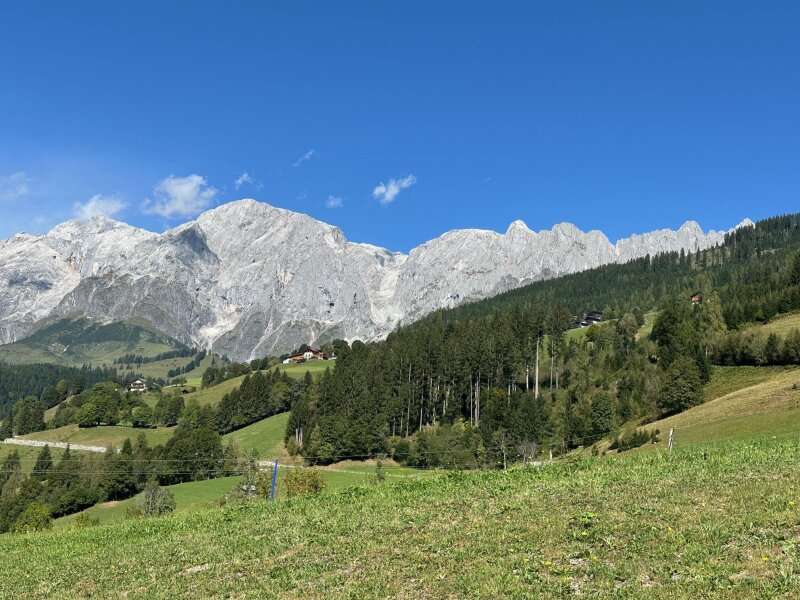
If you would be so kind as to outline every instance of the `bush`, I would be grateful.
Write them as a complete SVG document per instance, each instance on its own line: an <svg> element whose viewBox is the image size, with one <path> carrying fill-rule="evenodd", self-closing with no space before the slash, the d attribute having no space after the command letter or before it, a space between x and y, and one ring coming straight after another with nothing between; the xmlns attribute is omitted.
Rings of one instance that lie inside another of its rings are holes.
<svg viewBox="0 0 800 600"><path fill-rule="evenodd" d="M13 532L18 533L26 533L48 529L52 528L52 520L49 509L43 504L39 502L32 502L19 516L16 520L13 527Z"/></svg>
<svg viewBox="0 0 800 600"><path fill-rule="evenodd" d="M314 469L302 468L293 468L288 470L284 480L288 498L319 494L324 488L324 482L319 471Z"/></svg>
<svg viewBox="0 0 800 600"><path fill-rule="evenodd" d="M174 511L176 505L174 496L170 490L163 488L153 479L148 481L143 493L143 497L140 506L141 514L148 517L168 514Z"/></svg>
<svg viewBox="0 0 800 600"><path fill-rule="evenodd" d="M636 429L628 434L617 437L610 446L610 449L616 449L620 451L624 451L639 447L647 443L656 443L660 432L658 429L649 431Z"/></svg>
<svg viewBox="0 0 800 600"><path fill-rule="evenodd" d="M81 529L99 525L100 522L98 518L92 518L87 512L83 512L78 514L74 521L74 526L79 529Z"/></svg>

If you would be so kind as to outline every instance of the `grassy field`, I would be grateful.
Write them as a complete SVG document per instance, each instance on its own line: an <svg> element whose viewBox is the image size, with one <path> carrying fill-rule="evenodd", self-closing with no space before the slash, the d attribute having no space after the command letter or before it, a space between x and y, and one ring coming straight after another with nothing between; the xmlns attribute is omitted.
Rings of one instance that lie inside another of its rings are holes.
<svg viewBox="0 0 800 600"><path fill-rule="evenodd" d="M199 389L195 392L184 397L186 402L194 399L201 405L217 405L221 400L224 395L239 387L245 376L233 378L211 387L203 389ZM333 368L335 361L309 361L309 362L297 365L279 365L271 368L274 370L279 370L294 379L302 379L308 371L316 378L323 373L326 368Z"/></svg>
<svg viewBox="0 0 800 600"><path fill-rule="evenodd" d="M202 597L355 598L378 597L427 598L562 598L571 596L656 599L691 598L794 598L800 583L798 527L800 520L800 447L796 442L764 441L711 449L678 449L672 453L633 453L510 471L461 473L414 482L366 486L314 498L185 512L161 519L127 521L81 530L71 529L4 538L0 575L0 596L22 598L189 598Z"/></svg>
<svg viewBox="0 0 800 600"><path fill-rule="evenodd" d="M216 479L178 484L166 487L173 493L176 503L176 512L195 510L218 505L219 500L233 489L241 477L226 477ZM82 512L103 523L125 520L127 516L127 511L130 506L139 501L139 496L122 501L101 503ZM63 528L72 525L80 512L56 520L53 525L57 528Z"/></svg>
<svg viewBox="0 0 800 600"><path fill-rule="evenodd" d="M170 370L176 369L185 366L192 361L192 357L181 357L146 363L140 365L122 366L123 369L135 371L145 377L160 378L166 379ZM182 376L197 381L198 386L206 368L211 365L212 359L212 355L207 355L201 362L199 366Z"/></svg>
<svg viewBox="0 0 800 600"><path fill-rule="evenodd" d="M207 405L216 406L221 401L223 396L240 386L245 376L233 378L211 387L202 389L198 388L196 392L184 395L184 400L187 404L193 400L197 401L201 406Z"/></svg>
<svg viewBox="0 0 800 600"><path fill-rule="evenodd" d="M305 363L292 365L278 365L272 368L285 373L290 377L294 379L302 379L308 371L312 376L317 377L323 374L326 369L331 369L335 368L335 361L310 361Z"/></svg>
<svg viewBox="0 0 800 600"><path fill-rule="evenodd" d="M706 389L707 402L682 413L651 423L647 428L657 428L662 432L660 445L665 446L669 429L675 428L675 445L715 443L736 440L744 440L765 435L778 436L800 437L800 389L795 389L794 385L800 386L800 368L729 367L715 369L711 381ZM734 390L726 394L728 389Z"/></svg>
<svg viewBox="0 0 800 600"><path fill-rule="evenodd" d="M167 487L175 497L177 512L194 511L219 505L222 498L231 493L241 477L236 476L178 484ZM325 484L324 493L332 493L351 487L371 484L375 479L375 463L351 463L347 462L318 469ZM102 523L126 520L128 507L140 501L140 496L117 502L104 502L82 512ZM402 481L435 476L434 472L401 467L393 463L388 463L384 469L387 481ZM296 467L279 466L279 475L277 488L279 500L287 500L284 479L288 470ZM53 526L63 528L73 524L79 513L56 519Z"/></svg>
<svg viewBox="0 0 800 600"><path fill-rule="evenodd" d="M31 471L42 448L35 447L28 447L16 445L0 443L0 465L5 460L7 456L15 451L19 454L22 471L28 475ZM50 448L52 458L56 463L61 457L64 451L56 448Z"/></svg>
<svg viewBox="0 0 800 600"><path fill-rule="evenodd" d="M640 339L648 336L651 334L656 318L658 314L658 311L653 311L645 314L644 317L645 321L644 323L637 333L637 338Z"/></svg>
<svg viewBox="0 0 800 600"><path fill-rule="evenodd" d="M283 457L285 453L283 440L290 413L286 412L270 417L238 430L225 435L223 439L224 443L235 442L243 452L247 452L254 449L262 459L271 459Z"/></svg>
<svg viewBox="0 0 800 600"><path fill-rule="evenodd" d="M769 380L782 374L792 371L798 372L795 367L778 367L730 366L716 366L712 369L710 382L704 387L704 396L706 401L712 400L725 395Z"/></svg>
<svg viewBox="0 0 800 600"><path fill-rule="evenodd" d="M132 442L143 432L151 446L165 443L172 435L174 429L162 427L155 429L150 429L114 426L102 426L91 428L81 428L73 423L59 428L28 434L20 438L56 442L70 442L70 443L105 447L110 446L119 447L124 443L125 439L130 438Z"/></svg>
<svg viewBox="0 0 800 600"><path fill-rule="evenodd" d="M800 329L800 312L796 312L792 313L787 313L777 317L765 324L761 324L753 325L752 327L768 333L775 333L781 336L784 336L794 329Z"/></svg>

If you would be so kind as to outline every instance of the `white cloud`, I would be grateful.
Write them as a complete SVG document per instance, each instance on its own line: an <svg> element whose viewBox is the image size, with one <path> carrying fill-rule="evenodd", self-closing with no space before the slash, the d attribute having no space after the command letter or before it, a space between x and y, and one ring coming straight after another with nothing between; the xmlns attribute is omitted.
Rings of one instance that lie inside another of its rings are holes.
<svg viewBox="0 0 800 600"><path fill-rule="evenodd" d="M253 177L246 172L243 172L235 181L235 187L238 191L243 185L253 185L260 189L261 185Z"/></svg>
<svg viewBox="0 0 800 600"><path fill-rule="evenodd" d="M77 217L84 220L97 216L113 217L125 208L126 204L116 196L106 196L98 194L93 196L87 201L82 203L78 202L73 205L74 212Z"/></svg>
<svg viewBox="0 0 800 600"><path fill-rule="evenodd" d="M331 209L340 208L343 206L343 199L340 197L332 195L329 195L325 203L326 207Z"/></svg>
<svg viewBox="0 0 800 600"><path fill-rule="evenodd" d="M30 193L30 179L25 172L17 172L10 175L4 176L0 176L0 201L10 201L18 199Z"/></svg>
<svg viewBox="0 0 800 600"><path fill-rule="evenodd" d="M372 195L383 205L387 205L393 202L401 191L410 187L416 183L416 177L412 174L400 179L390 179L388 184L381 183L373 189Z"/></svg>
<svg viewBox="0 0 800 600"><path fill-rule="evenodd" d="M292 165L294 167L299 167L303 163L311 159L315 154L315 150L311 149L304 154L295 161Z"/></svg>
<svg viewBox="0 0 800 600"><path fill-rule="evenodd" d="M219 191L208 185L206 179L199 175L193 174L186 177L178 177L171 175L157 184L154 189L154 200L148 199L144 201L143 210L148 213L156 214L166 218L187 217L195 216L210 206Z"/></svg>

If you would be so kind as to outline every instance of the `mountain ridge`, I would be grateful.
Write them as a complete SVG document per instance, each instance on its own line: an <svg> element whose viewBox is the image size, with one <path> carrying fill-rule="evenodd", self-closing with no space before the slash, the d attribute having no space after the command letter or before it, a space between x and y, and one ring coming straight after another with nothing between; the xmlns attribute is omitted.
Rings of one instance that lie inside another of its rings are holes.
<svg viewBox="0 0 800 600"><path fill-rule="evenodd" d="M490 296L539 280L665 251L696 251L722 242L726 232L705 231L694 221L687 221L677 230L662 229L621 239L612 244L601 230L585 232L568 222L535 233L521 219L511 223L504 233L478 229L453 229L404 253L369 244L349 241L339 228L306 215L250 199L223 204L160 234L105 217L66 221L40 236L18 234L0 243L0 344L20 340L49 319L83 317L104 321L142 319L185 343L210 348L239 360L285 351L302 343L321 342L335 338L374 340L382 338L400 324L411 322L434 310ZM748 218L732 229L753 224Z"/></svg>

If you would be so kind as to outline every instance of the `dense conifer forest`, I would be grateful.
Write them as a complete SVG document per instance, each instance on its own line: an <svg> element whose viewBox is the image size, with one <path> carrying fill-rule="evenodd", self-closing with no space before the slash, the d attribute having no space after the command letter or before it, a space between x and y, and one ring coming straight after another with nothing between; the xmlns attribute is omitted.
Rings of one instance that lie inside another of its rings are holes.
<svg viewBox="0 0 800 600"><path fill-rule="evenodd" d="M98 382L117 379L118 375L116 369L84 367L80 368L65 367L49 364L15 365L7 365L0 362L0 417L7 415L13 403L27 396L34 396L42 400L45 408L50 408L68 396L89 388Z"/></svg>
<svg viewBox="0 0 800 600"><path fill-rule="evenodd" d="M708 380L713 360L726 364L796 364L800 355L800 334L792 333L782 339L741 334L737 328L800 308L800 214L769 219L727 235L724 245L695 253L668 253L537 283L488 300L437 313L391 334L384 343L338 345L336 370L326 374L294 403L286 441L311 462L327 463L342 459L390 454L399 461L420 466L499 465L510 458L530 458L545 449L557 452L596 442L630 419L654 419L702 402L702 384ZM577 336L570 331L581 313L602 309L606 321ZM640 335L647 311L660 310L649 335Z"/></svg>

